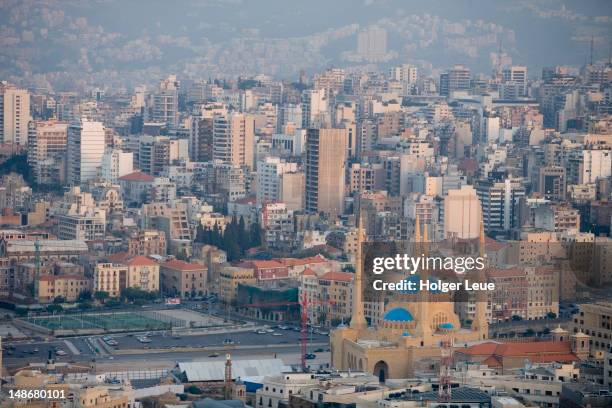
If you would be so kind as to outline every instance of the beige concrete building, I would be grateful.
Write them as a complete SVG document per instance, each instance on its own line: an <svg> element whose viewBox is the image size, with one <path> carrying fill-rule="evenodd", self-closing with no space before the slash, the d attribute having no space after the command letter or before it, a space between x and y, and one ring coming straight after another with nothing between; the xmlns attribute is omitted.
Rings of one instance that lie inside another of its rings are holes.
<svg viewBox="0 0 612 408"><path fill-rule="evenodd" d="M52 120L48 121L32 121L29 126L28 145L28 162L32 167L37 183L41 184L46 183L60 183L64 178L60 173L63 157L66 153L68 128L68 123ZM49 171L51 170L57 170L57 172Z"/></svg>
<svg viewBox="0 0 612 408"><path fill-rule="evenodd" d="M493 322L501 322L511 320L513 316L519 316L526 320L530 320L546 318L548 313L559 314L559 283L560 275L559 271L551 267L515 267L506 269L488 269L487 274L488 278L495 283L495 289L491 294L491 318Z"/></svg>
<svg viewBox="0 0 612 408"><path fill-rule="evenodd" d="M612 302L603 302L584 304L579 305L579 312L573 316L571 327L572 333L582 333L590 337L590 347L591 355L599 359L603 359L605 351L609 351L612 344Z"/></svg>
<svg viewBox="0 0 612 408"><path fill-rule="evenodd" d="M208 293L207 276L207 267L201 264L189 263L178 260L172 260L161 264L160 270L161 288L162 293L183 298L187 298L204 295Z"/></svg>
<svg viewBox="0 0 612 408"><path fill-rule="evenodd" d="M94 271L94 283L93 288L94 292L107 292L110 298L115 298L120 296L121 290L127 287L128 273L128 268L126 265L113 263L98 263Z"/></svg>
<svg viewBox="0 0 612 408"><path fill-rule="evenodd" d="M91 291L92 287L92 282L90 278L76 275L51 275L47 276L40 276L38 284L38 302L45 303L53 302L54 299L58 297L64 298L68 302L73 302L77 300L82 292Z"/></svg>
<svg viewBox="0 0 612 408"><path fill-rule="evenodd" d="M354 274L346 272L327 272L319 277L317 281L317 298L321 303L310 306L318 309L319 323L329 326L332 322L337 323L341 321L349 321L353 305L353 286Z"/></svg>
<svg viewBox="0 0 612 408"><path fill-rule="evenodd" d="M137 256L127 261L128 275L127 287L135 287L146 291L153 292L159 291L160 271L159 264L144 256Z"/></svg>
<svg viewBox="0 0 612 408"><path fill-rule="evenodd" d="M482 211L480 202L475 189L471 186L464 186L460 189L456 190L449 190L447 195L444 199L444 234L447 239L455 238L460 239L472 239L477 238L480 230L480 221L482 218Z"/></svg>
<svg viewBox="0 0 612 408"><path fill-rule="evenodd" d="M334 218L343 213L345 190L345 173L348 138L346 129L328 129L308 129L306 144L306 154L305 179L306 183L305 194L305 211L312 213L324 213Z"/></svg>
<svg viewBox="0 0 612 408"><path fill-rule="evenodd" d="M22 89L9 85L5 82L0 82L0 140L4 143L12 143L20 145L26 145L28 141L28 124L31 119L30 108L30 97L29 93L26 89Z"/></svg>
<svg viewBox="0 0 612 408"><path fill-rule="evenodd" d="M166 255L166 249L167 251L165 232L154 230L139 230L138 232L130 237L128 243L128 254L135 256L140 255L144 256L155 255Z"/></svg>
<svg viewBox="0 0 612 408"><path fill-rule="evenodd" d="M250 170L254 168L255 127L255 121L252 115L241 113L216 113L213 118L213 160L220 160L224 163L241 167L246 165Z"/></svg>
<svg viewBox="0 0 612 408"><path fill-rule="evenodd" d="M16 390L56 390L64 392L65 400L71 395L73 399L69 406L77 406L83 408L131 408L134 403L133 388L129 385L124 385L110 387L99 385L86 385L82 383L62 382L57 375L44 373L38 370L25 369L17 372L14 377L14 382L4 387ZM57 408L65 406L61 399L56 402L43 399L22 399L18 398L9 400L7 407L46 408L50 407Z"/></svg>
<svg viewBox="0 0 612 408"><path fill-rule="evenodd" d="M219 273L219 301L226 304L235 304L238 285L243 284L254 285L257 281L253 268L230 266L221 266Z"/></svg>

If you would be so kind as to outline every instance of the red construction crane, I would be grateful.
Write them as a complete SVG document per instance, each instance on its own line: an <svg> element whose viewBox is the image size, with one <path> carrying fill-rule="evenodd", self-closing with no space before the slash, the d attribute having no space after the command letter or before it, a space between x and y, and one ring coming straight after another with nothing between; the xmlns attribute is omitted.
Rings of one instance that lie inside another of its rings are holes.
<svg viewBox="0 0 612 408"><path fill-rule="evenodd" d="M450 372L453 360L453 340L450 335L441 342L441 357L440 366L439 383L438 402L445 403L451 402L451 381Z"/></svg>
<svg viewBox="0 0 612 408"><path fill-rule="evenodd" d="M301 365L302 371L305 372L307 368L306 364L306 360L308 336L308 315L310 305L334 305L336 301L323 299L325 300L318 299L310 300L307 298L305 293L303 293L299 302L268 302L249 304L242 306L243 307L253 308L262 307L287 306L300 305L301 323L300 337Z"/></svg>

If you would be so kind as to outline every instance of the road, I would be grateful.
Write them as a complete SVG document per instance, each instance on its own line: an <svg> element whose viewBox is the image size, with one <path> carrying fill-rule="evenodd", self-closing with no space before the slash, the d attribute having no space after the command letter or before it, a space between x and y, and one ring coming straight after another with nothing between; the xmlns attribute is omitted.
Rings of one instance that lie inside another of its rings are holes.
<svg viewBox="0 0 612 408"><path fill-rule="evenodd" d="M196 359L212 359L209 355L218 352L220 358L224 358L224 354L228 352L236 356L271 356L283 354L299 362L300 347L299 343L300 332L276 329L275 334L257 334L253 332L241 332L174 336L165 333L155 332L150 333L151 343L142 343L138 341L138 335L130 334L119 334L110 336L118 343L114 348L104 344L101 336L72 337L65 339L53 339L48 342L40 341L4 343L4 366L12 369L25 366L29 363L40 363L46 361L49 350L61 350L67 354L62 356L56 355L56 361L90 364L95 357L98 365L110 365L115 370L122 365L132 369L153 365L166 366L177 361L192 361ZM325 354L329 347L329 339L328 335L309 334L309 353L316 351L317 357L312 364L324 364L330 361L317 354ZM229 346L224 344L224 339L231 339L234 344Z"/></svg>

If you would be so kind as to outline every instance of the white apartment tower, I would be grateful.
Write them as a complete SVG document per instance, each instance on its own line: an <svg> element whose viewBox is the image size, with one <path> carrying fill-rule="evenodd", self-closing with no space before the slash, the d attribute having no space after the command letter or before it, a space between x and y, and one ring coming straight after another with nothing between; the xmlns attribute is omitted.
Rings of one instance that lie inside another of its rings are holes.
<svg viewBox="0 0 612 408"><path fill-rule="evenodd" d="M105 148L105 131L102 123L81 119L80 122L70 125L68 131L67 158L67 183L74 185L79 185L95 178L98 174L98 170L101 164Z"/></svg>
<svg viewBox="0 0 612 408"><path fill-rule="evenodd" d="M213 120L213 160L219 160L224 163L242 167L243 165L253 170L255 137L255 121L253 116L246 114L233 112L225 114L215 114Z"/></svg>
<svg viewBox="0 0 612 408"><path fill-rule="evenodd" d="M31 119L30 112L30 96L28 91L24 89L20 89L3 82L0 85L0 140L3 143L12 143L20 145L27 145L28 141L28 126Z"/></svg>
<svg viewBox="0 0 612 408"><path fill-rule="evenodd" d="M281 201L282 185L282 178L283 174L297 171L298 169L297 163L286 162L277 157L268 157L264 160L259 162L257 168L257 204L261 205L267 202L274 202Z"/></svg>
<svg viewBox="0 0 612 408"><path fill-rule="evenodd" d="M179 123L178 98L179 81L177 79L176 75L170 75L166 79L161 81L159 90L153 97L153 120L156 122L164 123L171 129L176 129Z"/></svg>
<svg viewBox="0 0 612 408"><path fill-rule="evenodd" d="M102 179L115 183L116 183L118 178L133 172L133 152L125 152L120 149L107 149L102 158L101 171L100 175Z"/></svg>

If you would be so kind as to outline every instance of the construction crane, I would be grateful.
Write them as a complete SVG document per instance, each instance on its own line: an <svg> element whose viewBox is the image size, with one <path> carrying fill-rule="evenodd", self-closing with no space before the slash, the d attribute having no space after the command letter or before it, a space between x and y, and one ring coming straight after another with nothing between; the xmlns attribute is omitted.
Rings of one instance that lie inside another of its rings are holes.
<svg viewBox="0 0 612 408"><path fill-rule="evenodd" d="M307 371L306 359L308 340L309 306L314 305L332 305L336 302L332 300L321 300L319 299L309 300L304 292L302 295L299 302L290 301L284 302L268 302L249 304L242 306L249 308L271 307L280 306L287 306L300 305L300 317L301 322L300 339L301 364L301 368L303 372Z"/></svg>
<svg viewBox="0 0 612 408"><path fill-rule="evenodd" d="M452 338L449 334L441 343L441 355L439 379L438 402L443 403L447 403L451 402L451 381L450 372L453 360L453 349Z"/></svg>

